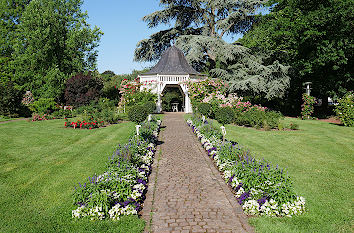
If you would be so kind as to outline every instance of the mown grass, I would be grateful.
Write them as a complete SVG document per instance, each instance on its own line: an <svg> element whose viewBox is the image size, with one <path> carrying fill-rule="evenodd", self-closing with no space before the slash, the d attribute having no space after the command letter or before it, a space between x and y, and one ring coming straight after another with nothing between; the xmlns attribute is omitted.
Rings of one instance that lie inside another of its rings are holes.
<svg viewBox="0 0 354 233"><path fill-rule="evenodd" d="M25 119L23 118L12 118L8 117L0 116L0 122L10 121L12 120Z"/></svg>
<svg viewBox="0 0 354 233"><path fill-rule="evenodd" d="M285 123L294 122L300 125L300 130L296 131L264 131L232 125L227 125L227 138L236 141L250 149L254 156L260 159L264 158L269 161L282 167L286 168L292 178L294 187L298 195L305 196L307 203L307 213L301 216L286 218L255 217L250 219L250 223L255 226L256 232L352 232L353 220L352 214L354 192L353 187L354 182L353 178L354 146L354 128L350 128L336 125L330 123L312 120L304 121L297 119L286 118Z"/></svg>
<svg viewBox="0 0 354 233"><path fill-rule="evenodd" d="M76 130L63 128L64 120L52 120L40 122L30 122L22 121L0 124L0 219L0 232L141 232L144 228L146 222L136 217L126 217L117 222L107 221L76 221L71 219L73 187L79 182L86 181L87 177L103 171L108 158L116 145L127 142L135 129L134 124L130 122L122 123L103 128L91 130Z"/></svg>

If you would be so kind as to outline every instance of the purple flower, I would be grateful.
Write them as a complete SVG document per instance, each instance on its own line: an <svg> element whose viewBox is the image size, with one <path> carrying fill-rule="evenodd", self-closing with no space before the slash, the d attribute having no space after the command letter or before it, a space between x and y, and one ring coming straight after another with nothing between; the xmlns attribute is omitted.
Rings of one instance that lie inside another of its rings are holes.
<svg viewBox="0 0 354 233"><path fill-rule="evenodd" d="M241 204L242 205L244 201L245 200L250 196L250 192L248 191L249 192L245 192L240 196L239 200L239 204Z"/></svg>
<svg viewBox="0 0 354 233"><path fill-rule="evenodd" d="M228 183L231 183L233 179L235 176L236 175L232 175L229 179Z"/></svg>
<svg viewBox="0 0 354 233"><path fill-rule="evenodd" d="M259 210L263 204L267 201L267 198L265 197L263 197L257 200L257 201L259 205Z"/></svg>

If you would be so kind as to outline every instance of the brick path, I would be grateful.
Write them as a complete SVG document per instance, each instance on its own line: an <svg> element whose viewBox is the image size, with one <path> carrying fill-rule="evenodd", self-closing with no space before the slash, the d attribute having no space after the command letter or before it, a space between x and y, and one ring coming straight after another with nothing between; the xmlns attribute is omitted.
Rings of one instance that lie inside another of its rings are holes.
<svg viewBox="0 0 354 233"><path fill-rule="evenodd" d="M160 139L163 143L160 145L156 154L153 168L149 183L149 189L142 213L142 217L147 221L145 232L253 232L253 229L248 225L246 216L242 212L241 208L209 158L204 151L183 118L183 114L179 113L166 113L164 117L162 126L166 127L161 134Z"/></svg>

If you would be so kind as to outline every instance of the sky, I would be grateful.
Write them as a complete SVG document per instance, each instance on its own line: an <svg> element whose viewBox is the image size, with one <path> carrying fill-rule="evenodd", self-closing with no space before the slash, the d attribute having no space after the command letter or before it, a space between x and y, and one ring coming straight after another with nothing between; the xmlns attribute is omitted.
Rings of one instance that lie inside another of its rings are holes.
<svg viewBox="0 0 354 233"><path fill-rule="evenodd" d="M138 42L149 37L150 35L163 29L169 28L168 25L152 29L148 28L146 23L142 21L143 17L163 8L159 6L159 0L85 0L81 10L88 12L88 23L91 24L91 27L98 26L104 34L101 38L98 49L97 69L101 73L107 70L111 70L116 74L128 74L135 70L141 70L155 64L149 63L133 62L134 55L134 51ZM234 41L241 35L231 38L223 38L227 41Z"/></svg>
<svg viewBox="0 0 354 233"><path fill-rule="evenodd" d="M88 12L88 23L91 24L91 27L98 26L104 34L101 38L98 49L98 71L101 73L107 70L110 70L117 74L126 74L130 73L135 69L140 70L153 64L145 63L133 62L134 51L138 42L143 39L147 38L152 34L159 31L163 28L167 28L167 26L154 29L149 29L146 23L142 21L143 16L147 15L161 9L158 0L85 0L81 10Z"/></svg>

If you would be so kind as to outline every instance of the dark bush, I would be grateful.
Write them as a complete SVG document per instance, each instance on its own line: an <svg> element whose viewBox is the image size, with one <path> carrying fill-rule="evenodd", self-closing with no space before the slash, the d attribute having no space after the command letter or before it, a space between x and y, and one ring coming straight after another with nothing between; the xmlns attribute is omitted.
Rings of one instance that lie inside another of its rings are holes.
<svg viewBox="0 0 354 233"><path fill-rule="evenodd" d="M229 107L221 107L223 108L219 108L215 114L215 119L220 123L223 125L229 124L233 122L235 114L234 113L233 109Z"/></svg>
<svg viewBox="0 0 354 233"><path fill-rule="evenodd" d="M210 117L212 110L211 105L208 103L200 103L198 106L198 112L207 117Z"/></svg>
<svg viewBox="0 0 354 233"><path fill-rule="evenodd" d="M17 117L19 112L20 112L23 107L21 103L22 97L22 93L14 87L14 85L10 81L8 82L0 82L0 115L3 115L13 117Z"/></svg>
<svg viewBox="0 0 354 233"><path fill-rule="evenodd" d="M148 114L151 114L155 112L156 108L156 103L152 101L148 101L143 105L146 107Z"/></svg>
<svg viewBox="0 0 354 233"><path fill-rule="evenodd" d="M82 74L78 74L67 80L66 85L65 94L64 96L67 104L72 105L76 107L89 104L91 101L96 100L100 97L102 88L103 88L103 84L101 80L97 78L92 77L90 74L86 75Z"/></svg>
<svg viewBox="0 0 354 233"><path fill-rule="evenodd" d="M128 113L128 116L130 120L138 124L139 124L145 120L147 118L148 114L147 110L145 106L135 106L131 107Z"/></svg>

